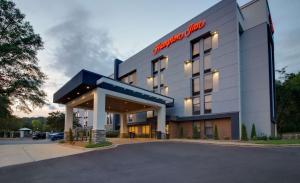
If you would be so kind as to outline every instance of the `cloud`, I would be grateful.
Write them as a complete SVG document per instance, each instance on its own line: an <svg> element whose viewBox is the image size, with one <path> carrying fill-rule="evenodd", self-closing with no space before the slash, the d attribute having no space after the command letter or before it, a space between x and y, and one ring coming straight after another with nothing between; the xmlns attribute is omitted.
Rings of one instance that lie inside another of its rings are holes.
<svg viewBox="0 0 300 183"><path fill-rule="evenodd" d="M50 37L54 39L56 47L54 51L54 60L52 65L51 63L52 68L62 72L69 77L73 76L82 69L86 69L100 74L107 75L113 73L113 59L114 61L116 51L114 49L112 45L112 41L109 36L107 31L104 29L94 28L90 22L91 17L89 12L81 8L73 10L67 17L66 20L54 26L47 31Z"/></svg>
<svg viewBox="0 0 300 183"><path fill-rule="evenodd" d="M289 72L293 72L295 73L300 71L300 55L299 51L300 47L299 41L300 43L300 38L297 33L300 29L300 28L297 24L293 29L287 29L285 30L285 34L281 34L282 36L277 40L275 40L275 62L278 70L279 69L280 69L286 66L287 66L287 71Z"/></svg>

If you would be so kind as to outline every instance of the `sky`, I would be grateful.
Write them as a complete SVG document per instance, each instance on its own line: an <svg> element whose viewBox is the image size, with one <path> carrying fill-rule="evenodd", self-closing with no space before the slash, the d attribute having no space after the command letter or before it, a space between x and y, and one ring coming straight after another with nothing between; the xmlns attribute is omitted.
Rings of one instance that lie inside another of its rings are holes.
<svg viewBox="0 0 300 183"><path fill-rule="evenodd" d="M34 29L35 33L40 34L44 43L44 49L38 52L39 64L42 70L48 77L43 88L47 94L48 104L41 108L35 108L32 113L27 114L14 108L14 114L20 117L24 117L47 116L49 112L60 110L63 111L64 107L60 105L52 103L53 94L74 75L82 69L86 69L98 73L105 75L110 75L113 71L113 60L117 58L124 60L137 53L147 46L184 23L220 1L221 0L188 0L186 1L178 0L64 0L13 0L18 8L26 15L25 20L30 22ZM300 0L269 0L269 4L275 30L274 38L275 46L275 66L277 70L287 66L287 72L296 72L300 71L300 38L299 34L300 30ZM241 6L251 0L236 0Z"/></svg>

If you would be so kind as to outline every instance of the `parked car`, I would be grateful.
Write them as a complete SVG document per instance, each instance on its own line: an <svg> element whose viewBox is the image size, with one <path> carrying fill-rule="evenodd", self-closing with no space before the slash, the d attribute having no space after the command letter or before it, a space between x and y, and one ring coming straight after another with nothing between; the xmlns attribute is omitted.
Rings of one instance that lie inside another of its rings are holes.
<svg viewBox="0 0 300 183"><path fill-rule="evenodd" d="M46 139L46 133L42 132L34 132L32 136L32 139L36 140L41 139Z"/></svg>
<svg viewBox="0 0 300 183"><path fill-rule="evenodd" d="M64 133L63 132L59 132L57 133L53 133L49 135L50 139L53 141L57 140L64 139Z"/></svg>

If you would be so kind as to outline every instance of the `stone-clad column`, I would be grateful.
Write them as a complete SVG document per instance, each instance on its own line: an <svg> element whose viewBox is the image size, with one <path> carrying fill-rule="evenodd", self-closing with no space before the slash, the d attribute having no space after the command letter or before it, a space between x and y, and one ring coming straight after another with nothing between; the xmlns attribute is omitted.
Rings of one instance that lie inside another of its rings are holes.
<svg viewBox="0 0 300 183"><path fill-rule="evenodd" d="M96 88L96 90L94 93L94 103L93 122L92 139L94 143L99 143L97 142L105 141L106 139L105 123L106 119L105 106L106 100L106 96L105 92L101 89L100 88Z"/></svg>
<svg viewBox="0 0 300 183"><path fill-rule="evenodd" d="M65 119L64 134L65 134L64 137L65 140L68 140L69 129L73 129L73 107L66 105L65 108Z"/></svg>
<svg viewBox="0 0 300 183"><path fill-rule="evenodd" d="M120 113L120 137L123 138L128 137L128 132L127 119L127 115L126 113L122 113L121 115Z"/></svg>
<svg viewBox="0 0 300 183"><path fill-rule="evenodd" d="M163 106L158 109L157 112L157 132L160 133L161 133L161 137L163 140L166 136L165 132L166 122L166 108L164 104Z"/></svg>

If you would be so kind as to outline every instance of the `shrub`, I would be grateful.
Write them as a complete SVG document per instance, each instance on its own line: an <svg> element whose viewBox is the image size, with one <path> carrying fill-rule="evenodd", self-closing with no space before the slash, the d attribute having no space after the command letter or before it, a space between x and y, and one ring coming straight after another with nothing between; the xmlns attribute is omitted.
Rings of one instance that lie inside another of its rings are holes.
<svg viewBox="0 0 300 183"><path fill-rule="evenodd" d="M179 138L183 138L183 133L184 135L183 131L183 127L181 127L180 130Z"/></svg>
<svg viewBox="0 0 300 183"><path fill-rule="evenodd" d="M260 135L262 136L258 136L257 135L256 140L268 140L268 137L265 135Z"/></svg>
<svg viewBox="0 0 300 183"><path fill-rule="evenodd" d="M73 132L71 128L69 130L69 135L68 133L69 139L68 138L69 142L73 142L74 141Z"/></svg>
<svg viewBox="0 0 300 183"><path fill-rule="evenodd" d="M195 139L199 139L200 138L200 134L198 130L198 127L195 125L193 125L193 134L192 138Z"/></svg>
<svg viewBox="0 0 300 183"><path fill-rule="evenodd" d="M107 131L106 133L106 137L111 138L115 138L119 137L119 131Z"/></svg>
<svg viewBox="0 0 300 183"><path fill-rule="evenodd" d="M218 130L217 125L215 125L214 132L214 138L215 140L219 140Z"/></svg>
<svg viewBox="0 0 300 183"><path fill-rule="evenodd" d="M270 135L269 140L281 140L281 137L279 136L271 136Z"/></svg>
<svg viewBox="0 0 300 183"><path fill-rule="evenodd" d="M243 123L242 126L242 135L241 133L242 137L241 135L241 140L246 141L248 140L248 137L246 127Z"/></svg>
<svg viewBox="0 0 300 183"><path fill-rule="evenodd" d="M92 143L89 143L84 146L87 148L92 148L103 147L112 145L112 143L108 141L102 141L104 142L94 143L96 144Z"/></svg>
<svg viewBox="0 0 300 183"><path fill-rule="evenodd" d="M89 130L88 139L88 143L91 144L92 142L92 129Z"/></svg>
<svg viewBox="0 0 300 183"><path fill-rule="evenodd" d="M252 124L251 135L251 139L254 140L255 140L257 135L256 134L256 129L254 124Z"/></svg>

